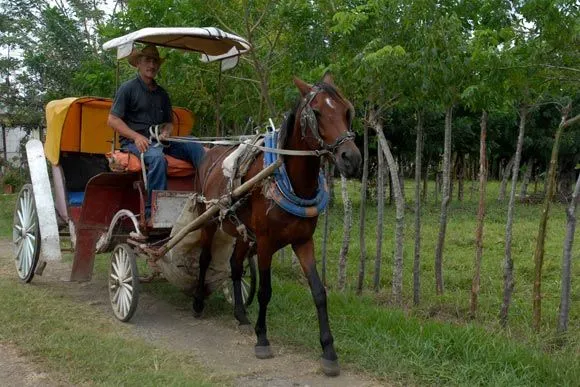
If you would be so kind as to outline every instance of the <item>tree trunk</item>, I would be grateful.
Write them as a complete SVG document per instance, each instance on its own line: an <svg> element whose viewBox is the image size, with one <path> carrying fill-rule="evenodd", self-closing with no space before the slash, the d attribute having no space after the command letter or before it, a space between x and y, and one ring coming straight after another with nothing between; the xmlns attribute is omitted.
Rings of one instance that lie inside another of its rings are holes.
<svg viewBox="0 0 580 387"><path fill-rule="evenodd" d="M404 220L404 202L402 192L399 183L397 166L383 132L383 127L377 116L377 112L371 109L370 121L377 134L390 171L391 181L396 207L396 223L395 230L396 240L394 262L393 272L392 291L393 302L397 304L402 304L403 257L403 242Z"/></svg>
<svg viewBox="0 0 580 387"><path fill-rule="evenodd" d="M365 271L366 250L365 237L365 223L366 201L366 197L368 181L368 163L369 159L368 142L368 127L365 125L363 129L364 144L363 145L364 150L363 169L361 189L360 206L359 240L360 256L359 269L357 285L357 294L361 294L363 286Z"/></svg>
<svg viewBox="0 0 580 387"><path fill-rule="evenodd" d="M422 168L424 169L423 176L423 185L422 196L422 200L425 204L427 198L428 180L428 174L429 166L429 162L427 162L425 166Z"/></svg>
<svg viewBox="0 0 580 387"><path fill-rule="evenodd" d="M388 182L389 190L389 205L392 205L393 201L394 194L393 189L392 177L389 172ZM389 169L388 166L387 169Z"/></svg>
<svg viewBox="0 0 580 387"><path fill-rule="evenodd" d="M384 156L381 147L380 142L378 142L377 147L378 170L377 173L377 234L376 251L374 275L373 284L375 292L378 292L380 288L380 277L382 257L382 252L384 213L384 200L385 196L384 179L385 175L384 168Z"/></svg>
<svg viewBox="0 0 580 387"><path fill-rule="evenodd" d="M440 174L436 169L435 174L435 186L434 195L435 203L439 202L438 201L438 195L440 191L440 187L441 183L440 181L441 177L440 178Z"/></svg>
<svg viewBox="0 0 580 387"><path fill-rule="evenodd" d="M541 291L542 271L544 252L544 246L547 223L549 215L550 207L554 192L557 163L559 149L561 136L565 128L580 119L580 114L567 121L567 117L571 110L571 103L563 109L562 114L561 122L557 130L552 150L548 174L548 182L547 193L544 199L543 209L539 226L538 235L536 239L536 246L534 254L535 276L533 292L533 327L536 332L540 332L541 320Z"/></svg>
<svg viewBox="0 0 580 387"><path fill-rule="evenodd" d="M567 331L568 323L570 297L571 281L572 247L573 246L576 223L576 210L580 196L580 173L579 175L571 199L566 212L567 218L566 234L564 242L562 266L562 286L558 325L558 333L563 333Z"/></svg>
<svg viewBox="0 0 580 387"><path fill-rule="evenodd" d="M450 198L450 172L452 121L453 106L446 109L445 120L444 153L443 168L443 180L442 195L439 233L438 238L435 255L436 295L443 295L444 287L442 269L442 260L447 223L447 215L448 205Z"/></svg>
<svg viewBox="0 0 580 387"><path fill-rule="evenodd" d="M6 129L4 124L1 125L3 144L3 154L4 160L6 164L8 163L7 152L6 130ZM42 142L42 139L41 140Z"/></svg>
<svg viewBox="0 0 580 387"><path fill-rule="evenodd" d="M522 106L519 111L520 119L519 132L516 150L513 160L512 175L512 182L509 201L506 228L505 241L504 280L504 290L503 301L500 313L500 324L505 327L507 323L509 307L511 303L511 298L514 286L513 269L513 262L511 254L512 230L515 207L515 193L517 185L519 169L525 129L528 111L527 106Z"/></svg>
<svg viewBox="0 0 580 387"><path fill-rule="evenodd" d="M483 246L483 233L485 214L485 206L487 175L486 144L488 113L484 110L482 113L480 125L480 156L479 179L479 202L477 222L476 233L476 251L474 263L474 274L472 282L470 310L471 317L475 319L478 303L478 297L480 286L480 277Z"/></svg>
<svg viewBox="0 0 580 387"><path fill-rule="evenodd" d="M457 195L458 201L462 202L464 197L464 181L465 165L464 163L465 155L459 155L458 158L458 170L457 174L458 182L458 193Z"/></svg>
<svg viewBox="0 0 580 387"><path fill-rule="evenodd" d="M449 196L449 202L451 202L453 197L454 187L456 179L457 173L457 161L458 157L457 153L453 153L452 156L450 171L451 171L450 175Z"/></svg>
<svg viewBox="0 0 580 387"><path fill-rule="evenodd" d="M399 180L399 185L401 190L401 194L403 198L403 202L405 198L404 183L404 168L403 164L401 160L400 159L398 163L397 161L398 170L399 176L398 174Z"/></svg>
<svg viewBox="0 0 580 387"><path fill-rule="evenodd" d="M324 224L323 231L322 240L321 274L322 283L326 288L326 282L327 260L327 242L328 238L329 218L329 214L330 206L327 205L327 207L324 212ZM325 170L327 181L329 180L330 170L330 166L328 161L325 166Z"/></svg>
<svg viewBox="0 0 580 387"><path fill-rule="evenodd" d="M423 114L420 110L417 114L416 154L415 159L415 239L414 254L413 277L413 301L414 305L419 305L420 301L420 257L421 235L421 187L423 138Z"/></svg>
<svg viewBox="0 0 580 387"><path fill-rule="evenodd" d="M510 159L507 165L503 171L502 172L502 181L500 187L498 198L498 201L503 202L505 199L505 193L507 185L507 182L511 172L513 171L513 166L515 159L516 155L513 155ZM520 132L521 130L521 120L520 122Z"/></svg>
<svg viewBox="0 0 580 387"><path fill-rule="evenodd" d="M339 290L344 290L346 282L346 271L347 257L350 241L350 237L352 225L352 203L348 195L347 184L347 179L341 174L341 190L344 207L343 237L343 239L339 257L339 264L338 287Z"/></svg>
<svg viewBox="0 0 580 387"><path fill-rule="evenodd" d="M530 180L533 167L533 159L531 159L527 161L526 170L522 184L520 192L520 197L521 199L525 199L527 195L527 188Z"/></svg>

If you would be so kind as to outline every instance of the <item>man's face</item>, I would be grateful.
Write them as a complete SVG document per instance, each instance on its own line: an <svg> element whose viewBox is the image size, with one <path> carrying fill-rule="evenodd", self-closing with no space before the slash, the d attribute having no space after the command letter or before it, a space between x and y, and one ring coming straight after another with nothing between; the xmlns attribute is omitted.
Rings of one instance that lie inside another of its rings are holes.
<svg viewBox="0 0 580 387"><path fill-rule="evenodd" d="M138 66L139 73L143 76L147 78L154 79L159 71L160 65L159 60L155 58L143 56L139 59Z"/></svg>

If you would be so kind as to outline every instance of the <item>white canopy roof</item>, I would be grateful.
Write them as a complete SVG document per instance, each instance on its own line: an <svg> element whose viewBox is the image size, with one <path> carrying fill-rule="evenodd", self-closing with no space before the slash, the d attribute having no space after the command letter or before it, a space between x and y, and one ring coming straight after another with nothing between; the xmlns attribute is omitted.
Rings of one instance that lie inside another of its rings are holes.
<svg viewBox="0 0 580 387"><path fill-rule="evenodd" d="M168 27L166 28L145 28L111 40L103 44L103 49L108 49L117 48L117 58L121 59L130 55L132 51L134 42L157 45L166 47L198 52L202 54L201 60L205 62L222 61L222 70L225 64L227 68L235 67L238 57L251 49L250 44L244 39L239 36L225 32L215 27L196 28L192 27ZM232 62L227 58L236 59ZM223 62L231 62L227 64Z"/></svg>

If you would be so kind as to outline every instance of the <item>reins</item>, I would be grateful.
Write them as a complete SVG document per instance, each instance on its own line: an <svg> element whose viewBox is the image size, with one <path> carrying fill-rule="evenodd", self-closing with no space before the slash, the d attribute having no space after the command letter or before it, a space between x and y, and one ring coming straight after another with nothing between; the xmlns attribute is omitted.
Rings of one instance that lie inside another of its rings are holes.
<svg viewBox="0 0 580 387"><path fill-rule="evenodd" d="M296 111L300 111L300 127L303 140L308 137L306 132L309 127L312 135L322 149L312 150L291 150L276 148L269 148L258 145L244 142L247 140L256 136L254 135L247 135L227 137L205 137L197 138L177 136L171 136L160 140L160 130L163 125L154 125L149 128L150 136L150 141L155 140L162 146L166 146L162 142L193 142L203 144L207 144L227 146L234 146L244 144L262 151L280 155L297 156L310 156L321 157L327 155L331 157L335 150L345 142L354 140L355 136L350 127L346 132L342 134L331 144L327 144L320 135L318 121L314 109L310 106L316 95L325 90L318 85L314 85L311 90L301 101ZM272 127L273 125L272 120L270 120Z"/></svg>

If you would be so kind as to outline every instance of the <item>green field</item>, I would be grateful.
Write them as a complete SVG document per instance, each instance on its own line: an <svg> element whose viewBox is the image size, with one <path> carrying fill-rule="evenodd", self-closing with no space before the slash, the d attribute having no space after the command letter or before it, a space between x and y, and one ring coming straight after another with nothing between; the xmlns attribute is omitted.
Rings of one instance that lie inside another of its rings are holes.
<svg viewBox="0 0 580 387"><path fill-rule="evenodd" d="M360 186L353 181L348 187L353 201L354 222L348 259L347 290L341 293L335 289L343 219L338 187L336 205L331 210L327 281L328 285L330 319L340 360L345 367L360 370L395 383L485 385L576 385L580 379L580 266L574 265L569 331L565 346L555 333L560 291L560 270L565 221L564 206L553 205L548 229L544 271L542 333L534 334L531 328L531 313L533 266L532 257L541 206L517 204L512 252L514 261L516 285L507 329L500 329L497 317L501 303L506 205L496 202L498 184L493 182L488 185L488 210L484 235L484 250L479 314L473 322L468 318L469 299L473 269L477 192L471 193L467 184L464 203L452 201L444 254L445 293L441 298L435 295L433 264L438 224L439 205L432 200L432 186L422 217L422 279L421 306L412 307L413 211L406 211L405 248L404 307L399 309L389 303L394 231L394 206L386 206L385 213L383 257L380 293L376 294L371 290L376 244L376 207L368 203L366 233L367 251L365 291L362 296L355 296L354 289L358 273L359 245L358 223ZM315 309L298 267L292 267L290 249L283 258L276 257L273 272L273 294L269 315L269 331L274 345L278 342L305 349L305 356L315 357L319 353L318 332ZM188 306L190 301L169 284L160 283L145 286L145 290L180 306ZM208 316L231 319L230 308L221 295L215 294L208 303ZM3 235L9 234L13 197L1 197L1 228ZM101 256L96 268L100 276L105 272L107 256ZM412 182L406 181L407 202L412 205ZM574 258L580 256L579 234L577 231ZM249 309L254 322L258 308L255 302ZM321 226L316 235L319 247Z"/></svg>

